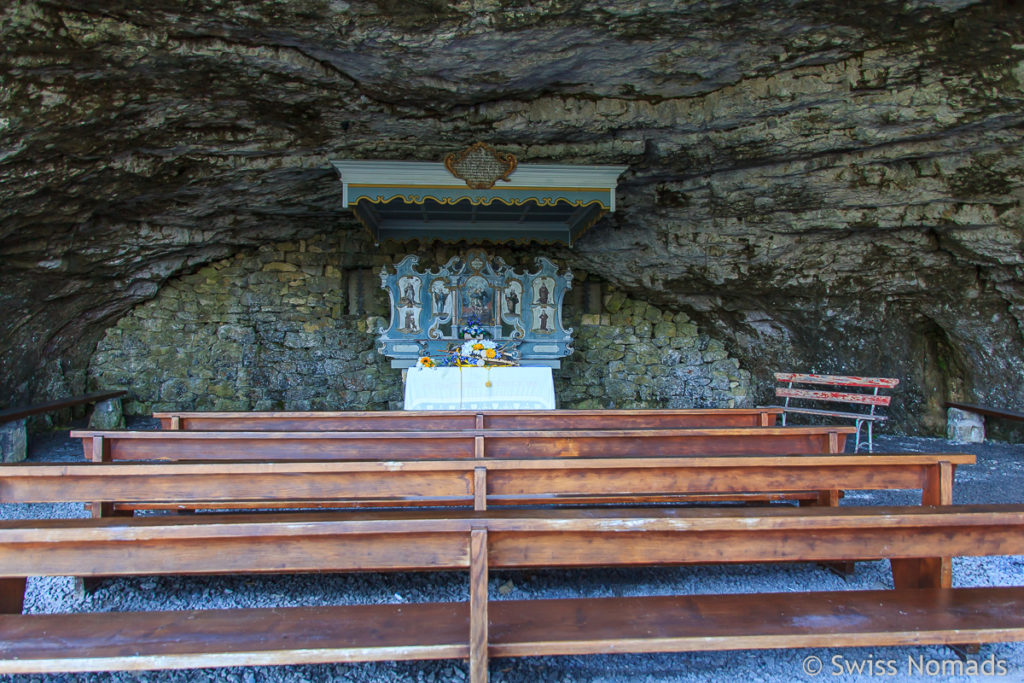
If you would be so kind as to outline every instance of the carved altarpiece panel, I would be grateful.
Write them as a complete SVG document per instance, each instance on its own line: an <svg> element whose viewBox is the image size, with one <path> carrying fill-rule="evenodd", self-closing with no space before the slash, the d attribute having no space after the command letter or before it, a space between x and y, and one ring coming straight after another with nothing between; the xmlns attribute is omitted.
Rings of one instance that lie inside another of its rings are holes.
<svg viewBox="0 0 1024 683"><path fill-rule="evenodd" d="M436 271L419 272L416 268L420 258L414 254L404 257L390 274L385 266L380 272L382 288L389 292L391 316L389 327L381 330L379 351L392 359L393 367L408 367L423 355L440 356L452 344L463 339L468 326L475 322L488 332L495 341L506 345L523 365L549 365L557 367L560 359L573 352L572 328L564 329L562 322L562 305L566 291L572 287L571 271L560 274L556 265L544 257L535 258L536 272L519 273L498 257L490 259L483 250L470 250L463 256L454 257Z"/></svg>

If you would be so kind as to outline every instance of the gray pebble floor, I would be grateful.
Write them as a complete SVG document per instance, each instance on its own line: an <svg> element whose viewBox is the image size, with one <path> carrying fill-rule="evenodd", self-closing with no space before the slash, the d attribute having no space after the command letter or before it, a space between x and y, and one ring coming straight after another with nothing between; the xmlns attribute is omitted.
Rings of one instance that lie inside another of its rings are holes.
<svg viewBox="0 0 1024 683"><path fill-rule="evenodd" d="M544 657L491 660L490 671L493 682L566 682L815 681L959 681L980 679L969 674L972 666L982 673L997 665L999 674L986 680L1024 681L1024 643L990 644L964 662L945 647L807 649L663 654ZM126 578L110 580L89 595L76 596L71 578L30 578L26 598L26 612L38 613L135 611L140 610L456 601L468 600L467 580L463 573L389 573L381 574ZM812 564L768 565L723 565L698 567L515 572L494 570L489 584L492 600L541 598L879 589L893 587L887 562L861 562L852 577L842 578ZM350 664L0 677L11 681L256 682L350 681L363 683L387 681L466 681L466 662L444 660ZM958 470L954 495L957 503L1024 503L1024 445L992 443L974 446L955 445L938 438L877 437L876 452L973 452L979 463ZM954 586L1024 586L1024 556L955 559ZM32 436L29 460L38 462L81 461L81 447L64 432ZM4 505L0 513L4 519L85 516L81 505ZM919 491L848 493L844 505L918 504ZM153 420L135 419L130 429L157 428ZM806 670L820 663L820 672L811 676Z"/></svg>

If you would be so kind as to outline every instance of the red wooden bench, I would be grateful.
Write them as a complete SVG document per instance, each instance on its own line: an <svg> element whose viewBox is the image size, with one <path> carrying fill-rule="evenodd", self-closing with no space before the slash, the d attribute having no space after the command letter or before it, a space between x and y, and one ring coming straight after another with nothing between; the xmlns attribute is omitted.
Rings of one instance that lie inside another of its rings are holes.
<svg viewBox="0 0 1024 683"><path fill-rule="evenodd" d="M787 373L774 373L775 380L786 385L775 388L776 397L785 399L782 409L782 425L786 426L786 413L797 413L849 419L855 420L856 429L855 452L859 450L861 443L861 428L866 422L868 430L867 444L869 452L873 452L873 423L887 420L886 416L878 414L876 409L890 405L892 396L879 394L879 389L892 389L899 385L899 379L890 378ZM814 407L824 403L838 403L865 408L861 412ZM816 388L793 387L799 385L811 385ZM850 391L854 387L865 391Z"/></svg>

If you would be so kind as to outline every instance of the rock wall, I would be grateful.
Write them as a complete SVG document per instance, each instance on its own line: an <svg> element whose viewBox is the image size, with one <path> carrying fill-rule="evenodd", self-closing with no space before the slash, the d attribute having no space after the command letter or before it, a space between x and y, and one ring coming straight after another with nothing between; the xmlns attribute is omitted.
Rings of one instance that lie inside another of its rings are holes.
<svg viewBox="0 0 1024 683"><path fill-rule="evenodd" d="M106 330L171 283L242 251L329 234L339 241L360 231L341 203L330 159L437 160L480 139L529 163L624 164L617 211L570 248L543 248L575 272L597 274L608 287L674 315L683 311L749 372L752 402L769 400L772 370L860 373L901 378L889 427L941 435L944 399L1020 408L1024 400L1024 5L1010 0L864 0L860 2L613 0L420 0L272 1L248 3L244 12L220 2L112 4L63 0L12 0L0 8L0 342L0 402L19 404L86 391L88 363ZM407 244L403 251L431 251L431 245ZM566 378L575 401L588 399Z"/></svg>
<svg viewBox="0 0 1024 683"><path fill-rule="evenodd" d="M217 262L167 284L154 299L137 307L106 331L89 363L90 384L100 387L130 386L132 394L125 411L141 415L160 410L366 410L402 407L401 375L374 349L377 332L387 314L387 297L372 266L397 262L404 254L397 245L389 252L358 250L369 245L323 237L269 245ZM570 294L565 309L567 324L577 328L577 351L555 374L559 407L727 407L745 405L750 379L720 341L708 338L684 313L665 311L634 300L580 272L576 278L592 296L585 302L579 289ZM450 251L438 252L436 266L446 261ZM532 253L526 250L510 258L530 258Z"/></svg>
<svg viewBox="0 0 1024 683"><path fill-rule="evenodd" d="M723 343L702 333L685 313L665 311L644 302L627 298L622 292L614 290L603 298L603 308L609 313L569 316L568 320L578 319L576 351L556 374L556 393L563 408L653 408L746 407L750 405L750 372L740 368L740 362L728 354Z"/></svg>

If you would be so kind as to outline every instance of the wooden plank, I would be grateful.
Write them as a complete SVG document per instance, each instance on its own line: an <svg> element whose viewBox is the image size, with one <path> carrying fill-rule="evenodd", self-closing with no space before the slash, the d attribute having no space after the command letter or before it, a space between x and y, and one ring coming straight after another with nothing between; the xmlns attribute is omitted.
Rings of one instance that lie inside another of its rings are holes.
<svg viewBox="0 0 1024 683"><path fill-rule="evenodd" d="M820 427L727 428L675 430L640 430L557 432L493 432L486 435L486 458L613 457L707 455L760 455L767 453L790 455L828 453L830 446L829 431L836 431L840 449L844 447L846 435L856 433L853 427Z"/></svg>
<svg viewBox="0 0 1024 683"><path fill-rule="evenodd" d="M4 674L272 665L421 659L468 658L469 605L460 603L418 604L211 610L199 611L0 616L0 672Z"/></svg>
<svg viewBox="0 0 1024 683"><path fill-rule="evenodd" d="M423 431L473 430L476 426L474 417L468 414L434 415L420 415L401 412L378 411L369 413L346 414L305 415L248 413L221 415L187 414L161 417L161 429L168 429L171 420L178 417L181 429L193 431L394 431L402 432Z"/></svg>
<svg viewBox="0 0 1024 683"><path fill-rule="evenodd" d="M296 461L200 461L168 462L160 461L89 463L35 463L25 462L0 464L0 477L49 478L60 475L75 477L99 474L107 478L168 475L205 475L220 473L242 476L256 476L266 474L329 474L343 472L435 472L452 470L469 471L482 466L492 471L526 469L631 469L643 467L673 467L702 469L712 467L809 467L903 465L933 465L946 461L954 465L974 464L977 456L966 453L878 453L873 455L851 454L827 454L794 456L772 455L733 456L729 455L707 456L564 459L507 459L476 462L463 460L351 461L300 460Z"/></svg>
<svg viewBox="0 0 1024 683"><path fill-rule="evenodd" d="M739 466L654 466L631 468L618 467L605 469L598 465L585 469L489 470L490 498L493 504L500 504L503 499L523 496L650 495L822 490L839 486L847 490L922 488L929 465L859 465L807 466L785 463L774 466L767 464L750 467Z"/></svg>
<svg viewBox="0 0 1024 683"><path fill-rule="evenodd" d="M487 429L532 429L536 430L555 429L598 429L607 428L611 425L620 429L660 429L773 426L780 411L775 409L692 409L668 411L649 410L627 411L552 411L523 415L506 414L502 412L485 413Z"/></svg>
<svg viewBox="0 0 1024 683"><path fill-rule="evenodd" d="M932 557L938 547L951 556L1024 554L1024 506L985 506L801 509L672 508L523 510L378 512L370 516L350 512L203 516L3 521L0 525L0 578L39 575L71 575L90 576L187 573L280 572L468 568L467 539L472 528L488 529L489 564L494 567L616 566L732 562L813 561Z"/></svg>
<svg viewBox="0 0 1024 683"><path fill-rule="evenodd" d="M515 601L499 601L490 606L490 657L825 647L921 646L964 642L1010 642L1024 639L1024 588L963 588L952 590L867 591L761 594L753 601L749 595L715 595ZM276 608L137 613L93 614L0 616L0 674L298 664L468 657L469 606L463 603Z"/></svg>
<svg viewBox="0 0 1024 683"><path fill-rule="evenodd" d="M528 510L504 519L496 510L489 519L491 562L494 567L613 566L737 562L818 561L932 557L937 547L951 556L1024 553L1024 506L952 506L948 508L821 508L737 510L668 510L634 511L616 518L621 510L591 509L574 516L562 513L533 517Z"/></svg>
<svg viewBox="0 0 1024 683"><path fill-rule="evenodd" d="M809 384L823 384L839 386L852 386L886 388L894 388L899 385L899 379L893 378L848 376L790 373L774 373L775 380L781 382L791 382Z"/></svg>
<svg viewBox="0 0 1024 683"><path fill-rule="evenodd" d="M474 506L474 510L481 511L486 510L488 493L487 470L485 466L477 466L474 470L473 486Z"/></svg>
<svg viewBox="0 0 1024 683"><path fill-rule="evenodd" d="M49 575L101 576L163 574L298 572L419 569L456 569L469 567L467 542L471 520L380 515L373 518L294 513L290 515L208 515L186 517L61 520L34 520L4 524L0 532L0 577L42 576Z"/></svg>
<svg viewBox="0 0 1024 683"><path fill-rule="evenodd" d="M25 406L0 410L0 423L16 420L33 415L40 414L60 409L117 398L125 395L128 391L120 390L116 391L98 392L81 396L42 403L30 406Z"/></svg>
<svg viewBox="0 0 1024 683"><path fill-rule="evenodd" d="M318 504L330 501L431 504L483 504L477 471L483 470L490 481L490 500L507 504L520 500L540 501L567 496L611 496L622 502L638 496L674 496L692 494L810 491L839 487L845 489L921 488L933 485L927 475L943 461L959 464L973 463L976 457L966 454L874 455L617 458L503 460L385 461L181 462L133 462L74 464L17 463L0 465L0 502L25 503L80 501L102 496L106 501L177 504L192 501L206 504L254 501L267 505L281 501ZM948 475L946 487L952 487L952 468Z"/></svg>
<svg viewBox="0 0 1024 683"><path fill-rule="evenodd" d="M1009 419L1014 420L1024 420L1024 412L966 403L956 402L945 402L946 408L955 408L985 416Z"/></svg>
<svg viewBox="0 0 1024 683"><path fill-rule="evenodd" d="M756 538L744 531L712 531L697 533L686 530L642 531L615 530L573 531L565 529L554 531L491 531L492 566L503 568L529 568L664 565L769 562L820 562L920 558L933 555L938 548L952 556L977 555L1024 554L1024 536L1019 529L972 528L965 530L953 525L942 529L893 529L868 528L843 530L821 529L790 531L777 530L765 531ZM953 544L946 539L949 534L958 534Z"/></svg>
<svg viewBox="0 0 1024 683"><path fill-rule="evenodd" d="M492 509L484 516L468 511L452 511L449 522L464 518L486 519L489 531L667 531L671 530L706 531L749 531L753 533L776 530L797 531L804 529L880 529L886 526L921 529L954 526L965 529L1004 525L1009 528L1024 525L1024 504L989 504L985 505L954 505L938 507L916 506L849 506L836 508L779 506L750 508L714 507L655 508L651 507L615 508L554 508ZM429 518L431 513L396 512L389 514L411 519ZM0 521L0 534L6 525L19 525L20 521ZM347 519L358 519L357 513L349 513ZM50 519L36 522L49 523Z"/></svg>
<svg viewBox="0 0 1024 683"><path fill-rule="evenodd" d="M791 398L857 404L863 405L886 406L890 404L892 396L882 395L803 389L798 389L781 387L776 389L776 396L782 398Z"/></svg>
<svg viewBox="0 0 1024 683"><path fill-rule="evenodd" d="M73 431L70 436L82 439L84 448L89 449L91 440L101 436L107 440L111 460L234 460L259 459L292 460L324 458L335 459L370 459L389 460L427 458L444 459L474 457L472 433L444 432L216 432L165 431L141 432L99 432Z"/></svg>
<svg viewBox="0 0 1024 683"><path fill-rule="evenodd" d="M488 533L485 527L471 530L470 547L470 606L469 653L470 683L486 683L488 679L488 643L489 639L488 592Z"/></svg>
<svg viewBox="0 0 1024 683"><path fill-rule="evenodd" d="M494 499L493 503L497 505L531 506L542 505L589 505L604 506L611 505L721 503L765 504L775 502L788 502L817 501L818 491L788 491L782 492L760 491L719 494L679 494L572 496L559 497L545 496ZM236 511L257 510L262 511L308 509L370 509L404 507L443 508L469 507L471 503L468 499L411 499L405 500L357 498L327 501L312 500L265 502L219 502L117 503L113 505L115 511L155 510L172 511Z"/></svg>
<svg viewBox="0 0 1024 683"><path fill-rule="evenodd" d="M791 406L784 409L787 414L795 413L827 416L874 422L882 422L887 421L888 417L880 414L861 413L855 412L797 407Z"/></svg>
<svg viewBox="0 0 1024 683"><path fill-rule="evenodd" d="M434 431L473 429L600 429L612 424L619 428L663 428L773 426L781 411L777 408L734 409L582 410L529 411L520 410L496 411L449 411L243 412L155 412L163 429L174 429L173 422L177 419L180 429L202 431Z"/></svg>
<svg viewBox="0 0 1024 683"><path fill-rule="evenodd" d="M512 601L498 601L491 605L491 657L592 654L630 652L663 652L815 647L820 648L953 644L961 642L1010 642L1024 639L1024 588L967 588L951 590L892 590L726 595Z"/></svg>
<svg viewBox="0 0 1024 683"><path fill-rule="evenodd" d="M79 469L64 472L58 467L52 469L52 477L35 476L21 477L0 467L0 502L48 502L77 501L102 496L104 500L126 503L170 503L194 501L213 502L246 502L358 500L429 503L433 501L473 501L473 472L452 468L448 471L380 470L375 472L349 471L324 472L313 469L306 471L253 472L246 468L228 468L224 472L213 466L206 470L192 468L189 473L137 471L134 475L103 468L99 472ZM148 463L114 463L121 467ZM211 462L215 467L223 463Z"/></svg>
<svg viewBox="0 0 1024 683"><path fill-rule="evenodd" d="M71 436L82 440L88 454L95 438L105 438L111 460L234 460L257 459L293 460L302 459L452 459L477 457L477 443L483 440L485 458L501 458L635 456L740 454L773 453L791 455L829 452L830 433L838 433L840 450L844 447L846 435L855 433L853 426L767 427L691 429L626 430L491 431L484 436L470 432L214 432L167 431L125 432L72 431Z"/></svg>

